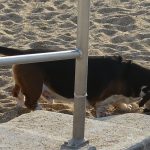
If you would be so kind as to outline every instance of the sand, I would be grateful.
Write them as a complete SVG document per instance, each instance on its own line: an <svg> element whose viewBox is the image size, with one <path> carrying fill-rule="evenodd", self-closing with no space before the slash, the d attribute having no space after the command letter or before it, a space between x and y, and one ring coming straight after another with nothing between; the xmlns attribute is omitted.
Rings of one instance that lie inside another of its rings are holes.
<svg viewBox="0 0 150 150"><path fill-rule="evenodd" d="M77 14L77 0L15 0L11 1L5 0L0 0L0 45L3 46L23 49L30 48L46 48L56 50L74 49L76 45ZM110 55L119 54L126 58L137 62L150 68L150 4L149 0L91 0L90 17L89 53L89 55ZM16 109L15 104L16 104L15 100L11 95L11 91L14 84L11 73L11 66L1 66L0 73L0 122L5 122L23 113L29 112L26 110L21 110L19 113ZM58 110L51 108L50 104L42 101L42 104L46 110L58 111ZM62 108L60 111L64 112ZM70 108L64 108L69 110Z"/></svg>

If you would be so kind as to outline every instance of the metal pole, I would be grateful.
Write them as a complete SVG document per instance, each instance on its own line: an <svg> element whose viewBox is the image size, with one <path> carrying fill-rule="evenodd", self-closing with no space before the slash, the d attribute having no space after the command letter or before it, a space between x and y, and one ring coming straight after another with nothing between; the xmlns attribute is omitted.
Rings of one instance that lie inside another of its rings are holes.
<svg viewBox="0 0 150 150"><path fill-rule="evenodd" d="M56 52L41 53L35 54L30 54L24 55L14 56L0 57L0 65L4 65L19 64L24 64L31 63L40 62L51 61L58 60L69 59L76 58L80 56L80 51L77 49L75 50L60 51Z"/></svg>
<svg viewBox="0 0 150 150"><path fill-rule="evenodd" d="M84 140L84 134L85 116L85 104L87 92L87 80L88 62L88 46L89 28L89 12L90 0L79 0L78 3L78 23L77 42L77 48L79 48L80 49L82 54L81 57L77 58L76 61L75 83L75 91L74 96L75 100L74 107L74 111L73 130L73 137L75 140L82 141Z"/></svg>
<svg viewBox="0 0 150 150"><path fill-rule="evenodd" d="M87 82L88 62L88 47L89 27L89 14L90 0L78 0L78 19L77 38L77 49L80 49L81 51L81 57L78 57L76 60L75 80L74 102L74 108L73 127L73 136L71 140L67 143L66 142L66 147L63 149L67 149L67 147L70 147L70 149L77 149L80 147L87 146L89 142L84 139L85 119L85 105L87 93Z"/></svg>

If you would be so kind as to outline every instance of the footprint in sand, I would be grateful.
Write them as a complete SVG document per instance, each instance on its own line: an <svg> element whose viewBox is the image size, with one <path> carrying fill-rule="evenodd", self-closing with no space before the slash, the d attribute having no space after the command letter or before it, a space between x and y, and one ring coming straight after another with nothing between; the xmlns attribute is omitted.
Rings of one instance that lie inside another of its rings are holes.
<svg viewBox="0 0 150 150"><path fill-rule="evenodd" d="M141 16L146 14L147 13L149 12L145 10L139 10L139 11L132 13L129 15L135 16L135 17L139 15Z"/></svg>
<svg viewBox="0 0 150 150"><path fill-rule="evenodd" d="M37 21L35 20L39 21L40 20L40 16L37 14L32 14L29 16L27 16L27 19L32 22Z"/></svg>
<svg viewBox="0 0 150 150"><path fill-rule="evenodd" d="M70 18L73 23L77 24L77 16L71 16L71 18Z"/></svg>
<svg viewBox="0 0 150 150"><path fill-rule="evenodd" d="M42 13L44 10L44 8L37 8L33 9L31 14L33 14L36 13L34 14L38 13Z"/></svg>
<svg viewBox="0 0 150 150"><path fill-rule="evenodd" d="M58 6L63 4L65 2L61 0L55 0L54 2L54 6Z"/></svg>
<svg viewBox="0 0 150 150"><path fill-rule="evenodd" d="M128 32L134 30L136 30L138 27L134 24L130 24L132 25L122 26L116 25L115 28L120 31L124 32Z"/></svg>
<svg viewBox="0 0 150 150"><path fill-rule="evenodd" d="M7 8L2 11L7 14L8 13L12 13L14 11L11 9Z"/></svg>
<svg viewBox="0 0 150 150"><path fill-rule="evenodd" d="M1 82L0 87L3 87L9 83L9 82L4 76L0 76L0 84Z"/></svg>
<svg viewBox="0 0 150 150"><path fill-rule="evenodd" d="M112 38L112 43L118 43L131 42L136 41L136 39L128 34L123 34L125 35L117 35L113 37Z"/></svg>
<svg viewBox="0 0 150 150"><path fill-rule="evenodd" d="M46 20L50 20L54 18L56 17L54 16L56 16L60 13L56 12L52 11L53 12L44 13L44 15L40 17L42 18L40 19Z"/></svg>
<svg viewBox="0 0 150 150"><path fill-rule="evenodd" d="M47 6L44 8L47 9L49 11L55 11L57 9L55 7Z"/></svg>
<svg viewBox="0 0 150 150"><path fill-rule="evenodd" d="M65 22L60 24L59 27L65 29L65 28L69 29L73 29L76 28L77 25L71 22L72 21L67 21Z"/></svg>
<svg viewBox="0 0 150 150"><path fill-rule="evenodd" d="M5 104L2 106L9 108L9 109L16 106L16 104L10 102L10 103Z"/></svg>
<svg viewBox="0 0 150 150"><path fill-rule="evenodd" d="M12 75L11 71L7 69L4 69L0 70L0 76L4 76L11 77Z"/></svg>
<svg viewBox="0 0 150 150"><path fill-rule="evenodd" d="M2 4L0 4L0 10L1 10L6 7Z"/></svg>
<svg viewBox="0 0 150 150"><path fill-rule="evenodd" d="M53 25L57 24L57 23L56 19L50 19L52 20L48 20L47 22L50 26Z"/></svg>
<svg viewBox="0 0 150 150"><path fill-rule="evenodd" d="M109 13L111 14L115 12L119 12L124 13L122 12L127 12L127 10L122 8L114 7L115 8L107 7L105 8L100 8L97 12L101 14L108 14L106 13L110 14Z"/></svg>
<svg viewBox="0 0 150 150"><path fill-rule="evenodd" d="M57 44L53 42L49 41L41 41L37 42L34 42L29 44L30 47L34 49L38 48L39 49L43 49L46 48L44 49L57 50L65 50L61 47L60 47L58 43Z"/></svg>
<svg viewBox="0 0 150 150"><path fill-rule="evenodd" d="M138 33L135 37L139 39L140 40L147 39L145 38L150 38L150 33Z"/></svg>
<svg viewBox="0 0 150 150"><path fill-rule="evenodd" d="M150 2L142 2L140 5L144 7L150 7Z"/></svg>
<svg viewBox="0 0 150 150"><path fill-rule="evenodd" d="M11 9L15 10L19 11L18 10L23 8L25 6L21 4L23 3L18 4L20 3L16 2L18 3L13 2L15 3L9 3L8 5Z"/></svg>
<svg viewBox="0 0 150 150"><path fill-rule="evenodd" d="M124 15L126 16L118 15L117 16L105 17L99 20L98 21L98 22L103 23L109 23L114 25L118 25L125 26L130 25L135 23L135 19L132 18L134 17L128 16Z"/></svg>
<svg viewBox="0 0 150 150"><path fill-rule="evenodd" d="M7 101L3 100L8 97L5 95L3 90L0 90L0 103L7 103L9 101L5 100Z"/></svg>
<svg viewBox="0 0 150 150"><path fill-rule="evenodd" d="M15 21L13 22L18 23L22 22L23 18L17 14L15 13L8 13L10 14L5 14L0 16L0 21L4 21L8 20Z"/></svg>
<svg viewBox="0 0 150 150"><path fill-rule="evenodd" d="M6 28L8 26L9 27L14 25L14 22L10 20L5 20L7 21L3 21L2 23ZM4 30L6 30L5 28ZM11 31L11 30L10 29L10 31Z"/></svg>
<svg viewBox="0 0 150 150"><path fill-rule="evenodd" d="M14 39L9 36L4 36L3 34L0 38L0 42L5 43L6 41L9 42L13 40Z"/></svg>
<svg viewBox="0 0 150 150"><path fill-rule="evenodd" d="M114 49L115 52L116 50L119 51L128 51L130 49L128 48L130 47L121 45L115 44L103 44L102 47L110 48Z"/></svg>
<svg viewBox="0 0 150 150"><path fill-rule="evenodd" d="M129 46L134 49L139 50L144 50L145 49L143 45L140 43L139 44L139 40L138 42L133 42L129 43Z"/></svg>
<svg viewBox="0 0 150 150"><path fill-rule="evenodd" d="M118 32L116 30L108 29L104 29L106 28L102 29L101 29L97 31L101 33L102 32L109 36L112 36Z"/></svg>
<svg viewBox="0 0 150 150"><path fill-rule="evenodd" d="M148 39L143 39L141 42L145 43L149 48L150 44L150 38L146 38Z"/></svg>
<svg viewBox="0 0 150 150"><path fill-rule="evenodd" d="M120 2L130 2L130 0L120 0Z"/></svg>
<svg viewBox="0 0 150 150"><path fill-rule="evenodd" d="M69 19L72 15L73 14L65 13L67 14L62 14L57 17L62 20L67 19Z"/></svg>
<svg viewBox="0 0 150 150"><path fill-rule="evenodd" d="M62 0L55 0L53 3L56 8L57 6L57 8L62 10L69 9L73 7L73 3L67 3L66 1Z"/></svg>
<svg viewBox="0 0 150 150"><path fill-rule="evenodd" d="M73 41L77 39L69 34L64 34L66 35L62 35L58 36L59 38L65 41L70 41L68 42Z"/></svg>

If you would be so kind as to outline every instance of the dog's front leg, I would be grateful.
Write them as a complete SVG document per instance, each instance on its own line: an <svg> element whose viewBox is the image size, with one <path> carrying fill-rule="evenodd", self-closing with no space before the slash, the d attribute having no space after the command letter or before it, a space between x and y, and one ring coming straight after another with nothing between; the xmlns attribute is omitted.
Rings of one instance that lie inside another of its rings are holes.
<svg viewBox="0 0 150 150"><path fill-rule="evenodd" d="M21 91L19 91L19 93L17 97L16 98L17 103L17 107L25 107L24 101L25 103L25 98Z"/></svg>
<svg viewBox="0 0 150 150"><path fill-rule="evenodd" d="M22 90L20 90L17 97L16 96L17 106L19 108L27 107L25 105L25 97L21 91ZM36 106L34 110L42 110L42 106L37 102Z"/></svg>

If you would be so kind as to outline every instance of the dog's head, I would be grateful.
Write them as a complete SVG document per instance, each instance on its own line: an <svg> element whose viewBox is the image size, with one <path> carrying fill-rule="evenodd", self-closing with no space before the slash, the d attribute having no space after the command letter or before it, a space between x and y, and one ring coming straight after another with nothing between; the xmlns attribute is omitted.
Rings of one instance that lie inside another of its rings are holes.
<svg viewBox="0 0 150 150"><path fill-rule="evenodd" d="M140 97L144 97L146 94L150 93L150 86L142 86L141 89L140 93Z"/></svg>

